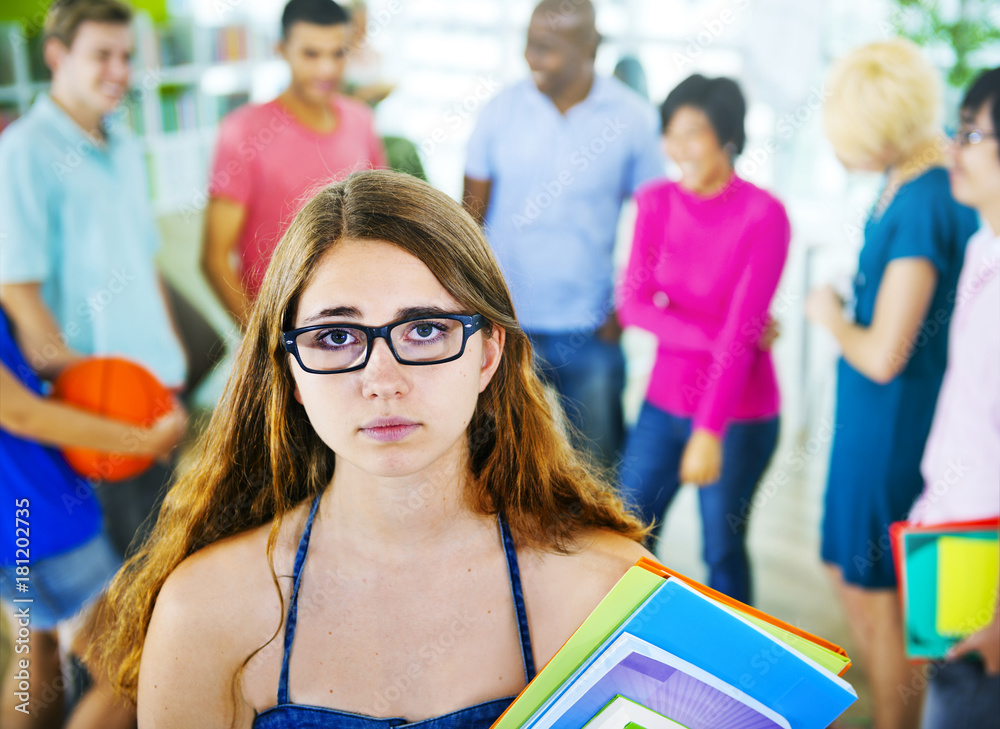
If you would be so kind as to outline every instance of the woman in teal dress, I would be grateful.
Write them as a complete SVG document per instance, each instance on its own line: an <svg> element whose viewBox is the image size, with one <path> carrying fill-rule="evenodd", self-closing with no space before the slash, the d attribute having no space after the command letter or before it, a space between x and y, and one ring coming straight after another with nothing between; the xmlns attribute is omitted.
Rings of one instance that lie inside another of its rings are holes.
<svg viewBox="0 0 1000 729"><path fill-rule="evenodd" d="M942 159L946 144L937 127L940 92L937 75L912 44L899 40L869 45L847 56L835 66L829 86L832 96L826 110L827 133L839 158L848 169L886 172L885 185L865 227L849 317L844 314L845 304L829 285L810 294L805 313L812 322L829 330L840 343L835 431L828 478L822 536L822 559L830 566L872 688L874 724L879 729L915 727L920 701L902 701L898 686L922 685L905 660L888 526L904 518L924 485L919 468L946 362L947 335L965 244L978 226L974 212L953 201Z"/></svg>

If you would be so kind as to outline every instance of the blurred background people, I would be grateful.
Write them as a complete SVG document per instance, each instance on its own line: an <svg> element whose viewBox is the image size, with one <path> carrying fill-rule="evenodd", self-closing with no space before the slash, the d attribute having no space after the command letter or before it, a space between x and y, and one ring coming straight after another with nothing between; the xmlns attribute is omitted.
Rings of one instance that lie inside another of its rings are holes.
<svg viewBox="0 0 1000 729"><path fill-rule="evenodd" d="M553 385L577 434L577 442L610 467L622 446L623 426L621 397L624 386L624 360L619 341L620 331L612 301L612 251L622 202L642 183L663 174L654 112L645 101L617 80L594 75L594 62L599 41L592 4L587 0L571 3L545 0L536 6L529 23L525 55L532 76L500 93L484 107L468 144L463 198L467 208L483 225L511 288L520 321L528 333L548 381Z"/></svg>
<svg viewBox="0 0 1000 729"><path fill-rule="evenodd" d="M830 75L825 116L826 131L838 157L848 169L884 172L886 183L866 222L849 315L844 314L845 303L830 285L812 291L806 302L806 317L835 336L842 352L838 370L835 435L830 460L822 534L822 559L829 565L845 609L860 663L872 687L874 726L880 729L915 727L921 702L901 697L897 687L912 684L918 675L905 659L895 572L887 534L890 523L905 519L923 485L920 464L945 366L949 325L966 242L977 226L975 213L952 199L944 163L945 141L940 131L941 91L937 73L914 44L900 39L866 45L838 61Z"/></svg>
<svg viewBox="0 0 1000 729"><path fill-rule="evenodd" d="M497 88L517 80L530 60L536 83L521 84L539 106L520 106L510 88L485 117L473 138L489 138L487 162L493 190L487 212L495 247L514 262L522 236L527 251L523 268L508 270L519 305L561 316L553 332L567 334L550 375L599 360L610 347L589 349L610 308L612 221L636 181L661 176L650 152L619 152L643 135L654 150L658 124L651 109L637 111L635 95L609 94L601 76L612 73L641 94L640 63L650 96L659 100L692 72L733 77L748 91L747 146L734 165L740 177L779 196L793 222L795 236L776 308L811 287L816 278L853 269L878 175L849 175L823 140L820 110L829 88L821 82L838 50L897 35L914 37L951 87L945 101L957 102L971 67L1000 64L993 7L979 0L958 6L885 0L802 4L791 0L721 3L593 1L603 38L569 33L560 23L592 6L572 0L543 5L527 50L523 38L534 8L529 4L492 0L464 3L371 0L344 4L353 17L342 75L345 95L387 76L399 84L374 110L382 140L389 166L422 174L453 196L461 196L468 135ZM201 218L207 180L229 185L228 174L246 175L291 128L291 112L253 129L233 131L237 156L222 168L209 169L220 118L238 103L271 101L295 82L292 64L273 57L285 0L249 0L237 3L128 0L137 13L132 26L136 41L126 100L100 122L113 150L128 123L141 143L146 167L126 185L89 176L103 148L83 133L23 143L45 102L28 111L46 80L40 42L34 40L47 4L0 3L0 149L15 117L22 116L15 159L41 159L32 174L0 167L14 183L0 186L14 215L0 215L0 274L8 263L9 219L28 222L26 240L73 242L85 236L69 222L80 221L110 248L123 244L129 252L115 255L133 295L160 299L154 277L133 281L129 228L139 190L147 182L163 240L156 262L223 329L230 319L199 272L204 249ZM831 415L836 340L806 326L803 317L785 317L785 335L773 355L782 389L781 442L753 499L753 526L747 536L754 567L753 598L762 609L810 627L856 653L832 584L820 568L818 524L831 435L845 430ZM41 291L65 337L91 325L100 341L121 337L130 346L152 331L163 344L174 340L169 323L129 304L145 328L115 326L103 309L125 282L107 278L107 286L92 288L77 316L60 322L58 296ZM705 580L698 523L702 489L679 489L666 514L659 547L662 561ZM660 342L634 327L624 342L628 362L625 410L631 419L640 410ZM186 391L199 380L210 346L192 345L182 299L167 286L168 303L188 357ZM117 91L114 73L93 85L89 70L67 88L59 71L49 100L87 98L91 88ZM914 116L897 104L886 117L877 98L849 108L857 125L876 130L878 119ZM334 131L268 169L269 179L295 174ZM862 698L844 721L867 727L868 696L862 674L850 672ZM633 205L625 204L619 220L617 261L626 259ZM569 59L575 51L593 80L587 94L560 72L582 67ZM88 30L65 44L80 72L87 46ZM970 160L991 140L967 128L969 145L957 154ZM944 339L929 311L918 338ZM79 282L91 280L91 260L72 257ZM231 276L242 286L238 241L231 244ZM199 403L210 405L222 387L200 389ZM750 503L741 504L734 527L745 528ZM874 297L868 263L858 283ZM58 190L87 190L76 196L40 191L50 182ZM721 441L723 471L732 451L725 444L735 420ZM55 362L62 352L56 340L42 354ZM83 9L91 0L60 1L57 7ZM617 396L600 397L614 417L618 414ZM564 307L549 291L586 304ZM838 445L834 468L853 454ZM874 556L887 545L871 544Z"/></svg>
<svg viewBox="0 0 1000 729"><path fill-rule="evenodd" d="M166 458L184 435L187 414L179 407L149 427L139 427L86 412L43 396L43 384L20 351L6 313L0 308L0 485L0 497L10 518L4 520L0 533L4 547L0 552L0 579L5 609L12 625L24 626L17 609L28 607L27 677L30 701L22 702L16 694L20 680L14 681L25 653L14 654L0 686L0 719L5 729L63 726L68 702L59 642L81 657L97 625L95 615L81 632L66 624L101 596L122 562L103 524L101 505L92 496L94 486L75 473L54 446L76 446L108 451L123 451ZM135 711L115 699L106 681L100 679L97 685L76 700L70 720L71 727L113 728L135 726ZM26 548L11 550L23 535ZM12 603L17 597L30 599L31 603ZM18 704L27 704L27 712L15 708Z"/></svg>
<svg viewBox="0 0 1000 729"><path fill-rule="evenodd" d="M53 4L45 19L44 55L53 76L49 93L40 95L29 111L0 135L0 175L17 183L0 185L0 302L13 324L17 340L29 365L44 379L54 380L65 367L85 355L112 354L129 357L151 370L163 384L181 394L189 384L187 359L179 328L168 304L168 289L154 262L160 239L150 204L141 144L127 129L106 122L128 89L133 42L131 9L117 0L79 0ZM171 468L159 463L139 477L107 485L99 491L114 547L124 555L148 516L156 510Z"/></svg>
<svg viewBox="0 0 1000 729"><path fill-rule="evenodd" d="M658 344L656 359L638 420L629 436L621 471L622 495L638 509L646 521L658 522L651 538L658 536L662 516L683 482L698 485L705 559L711 587L749 604L752 598L750 570L745 543L750 507L756 487L776 447L778 436L779 393L771 356L760 347L768 322L768 309L782 273L790 240L790 226L784 207L774 196L735 175L732 162L745 146L745 98L735 81L693 74L669 93L661 108L666 153L682 171L679 182L660 180L646 185L635 195L638 209L630 260L618 287L617 306L621 323L653 332Z"/></svg>
<svg viewBox="0 0 1000 729"><path fill-rule="evenodd" d="M289 0L282 14L280 51L291 73L291 83L275 100L262 104L248 104L227 115L221 122L209 182L210 198L206 212L202 262L203 271L216 296L238 323L244 323L274 249L292 217L313 192L329 182L343 179L354 170L386 167L386 158L382 144L375 131L372 113L366 105L339 93L351 42L350 17L334 0Z"/></svg>
<svg viewBox="0 0 1000 729"><path fill-rule="evenodd" d="M1000 330L997 325L1000 308L1000 147L996 138L1000 122L1000 67L981 74L968 90L961 105L960 124L949 151L951 189L955 200L977 210L982 226L969 242L955 295L955 308L950 328L946 368L921 466L925 486L908 519L920 524L939 524L1000 517ZM1000 715L1000 599L986 626L954 646L946 663L937 665L930 674L922 727L926 729L974 729L993 726ZM956 477L954 464L962 464L961 478ZM996 574L983 576L984 580L996 581Z"/></svg>

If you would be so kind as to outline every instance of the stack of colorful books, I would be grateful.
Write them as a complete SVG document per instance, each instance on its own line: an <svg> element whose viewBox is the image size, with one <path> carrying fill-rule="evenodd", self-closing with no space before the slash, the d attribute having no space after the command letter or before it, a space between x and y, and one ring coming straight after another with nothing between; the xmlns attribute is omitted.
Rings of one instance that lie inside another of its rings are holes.
<svg viewBox="0 0 1000 729"><path fill-rule="evenodd" d="M824 729L858 697L852 687L840 677L851 664L843 649L741 603L645 558L631 568L498 721L492 729L651 729L681 727L688 729Z"/></svg>
<svg viewBox="0 0 1000 729"><path fill-rule="evenodd" d="M1000 575L1000 545L998 539L999 519L987 520L924 526L901 521L890 526L890 533L899 584L899 592L903 616L905 645L908 657L917 660L943 659L949 648L963 638L986 626L995 614Z"/></svg>

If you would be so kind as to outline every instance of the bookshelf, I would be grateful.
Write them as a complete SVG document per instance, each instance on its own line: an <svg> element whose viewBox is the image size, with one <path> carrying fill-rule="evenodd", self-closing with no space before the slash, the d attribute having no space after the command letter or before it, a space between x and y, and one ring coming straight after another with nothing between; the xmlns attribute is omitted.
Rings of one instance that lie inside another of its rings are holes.
<svg viewBox="0 0 1000 729"><path fill-rule="evenodd" d="M180 18L155 26L147 14L138 14L135 25L137 36L137 65L133 75L133 92L122 110L132 128L144 139L150 178L151 194L158 215L181 214L187 216L198 215L204 205L212 150L219 121L226 113L251 100L260 100L262 95L256 81L258 75L279 64L272 53L277 37L269 37L252 25L237 22L215 26L200 25L189 19Z"/></svg>
<svg viewBox="0 0 1000 729"><path fill-rule="evenodd" d="M226 113L245 103L272 95L273 84L260 83L280 72L281 62L274 57L277 29L272 36L251 24L235 19L220 25L204 25L184 17L154 21L154 14L140 9L133 23L136 44L130 92L108 123L126 125L143 141L152 199L157 215L198 215L204 205L210 160L219 121ZM27 112L37 95L48 89L49 73L42 59L41 35L37 26L28 19L0 22L0 132L15 119Z"/></svg>

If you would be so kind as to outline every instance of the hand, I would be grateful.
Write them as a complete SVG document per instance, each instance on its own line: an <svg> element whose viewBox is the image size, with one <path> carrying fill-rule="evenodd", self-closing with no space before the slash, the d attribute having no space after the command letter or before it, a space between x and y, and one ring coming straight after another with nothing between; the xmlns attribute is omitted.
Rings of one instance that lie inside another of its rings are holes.
<svg viewBox="0 0 1000 729"><path fill-rule="evenodd" d="M183 438L186 432L188 416L187 412L178 402L173 409L150 426L145 433L151 453L162 463L166 463L169 459L171 453L176 446Z"/></svg>
<svg viewBox="0 0 1000 729"><path fill-rule="evenodd" d="M994 613L992 621L985 627L969 636L951 648L946 655L949 661L956 660L968 654L979 654L983 660L986 673L990 675L1000 674L1000 611Z"/></svg>
<svg viewBox="0 0 1000 729"><path fill-rule="evenodd" d="M769 351L774 343L779 337L781 333L781 327L780 322L776 320L768 313L764 329L758 341L758 349L762 351Z"/></svg>
<svg viewBox="0 0 1000 729"><path fill-rule="evenodd" d="M596 329L595 334L601 340L609 344L617 344L620 340L622 332L622 328L617 318L616 314L613 310L608 315L602 325Z"/></svg>
<svg viewBox="0 0 1000 729"><path fill-rule="evenodd" d="M700 486L706 486L717 482L721 473L722 455L722 445L719 437L705 430L697 429L692 432L681 459L680 474L681 483L690 483Z"/></svg>
<svg viewBox="0 0 1000 729"><path fill-rule="evenodd" d="M831 330L840 322L844 322L843 310L844 302L831 285L828 284L810 292L805 303L805 316L811 322Z"/></svg>

